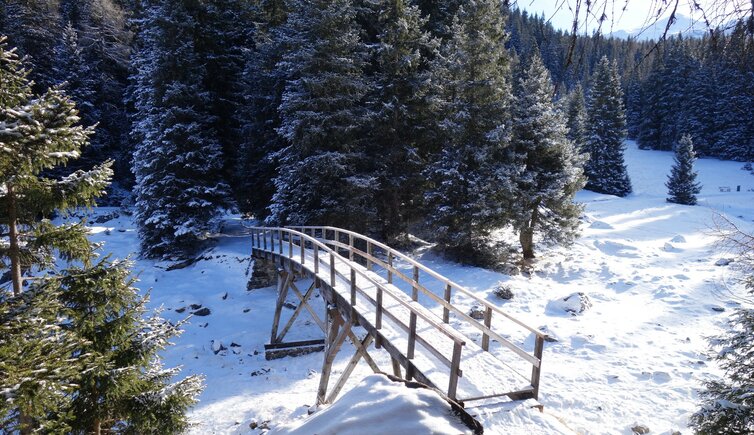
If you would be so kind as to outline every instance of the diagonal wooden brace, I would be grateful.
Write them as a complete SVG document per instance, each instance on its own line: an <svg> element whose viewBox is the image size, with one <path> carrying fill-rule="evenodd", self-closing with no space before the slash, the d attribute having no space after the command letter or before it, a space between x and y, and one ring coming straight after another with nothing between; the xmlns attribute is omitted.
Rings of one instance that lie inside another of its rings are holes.
<svg viewBox="0 0 754 435"><path fill-rule="evenodd" d="M308 299L310 298L314 288L316 288L316 282L311 285L307 291L306 296L301 294L300 290L297 287L293 281L289 284L291 288L298 298L300 299L301 303L298 307L304 306L310 314L317 325L326 333L327 329L325 324L314 310L308 303Z"/></svg>
<svg viewBox="0 0 754 435"><path fill-rule="evenodd" d="M315 286L313 282L308 289L305 295L302 296L293 283L290 288L292 288L301 301L291 317L287 322L283 329L280 333L275 342L281 342L292 326L297 317L298 317L304 308L309 306L308 302L315 290ZM314 316L314 320L321 329L325 332L324 326L321 320L316 316Z"/></svg>

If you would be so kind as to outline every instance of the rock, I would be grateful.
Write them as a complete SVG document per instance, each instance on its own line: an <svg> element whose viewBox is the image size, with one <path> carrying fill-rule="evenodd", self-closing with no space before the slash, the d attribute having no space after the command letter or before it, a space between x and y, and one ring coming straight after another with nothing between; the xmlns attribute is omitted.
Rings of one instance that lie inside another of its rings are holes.
<svg viewBox="0 0 754 435"><path fill-rule="evenodd" d="M725 308L720 306L712 306L711 309L712 311L719 312L724 312L725 310Z"/></svg>
<svg viewBox="0 0 754 435"><path fill-rule="evenodd" d="M197 325L202 328L206 328L208 325L208 323L206 322L202 324Z"/></svg>
<svg viewBox="0 0 754 435"><path fill-rule="evenodd" d="M277 281L277 267L273 261L258 259L254 259L251 277L247 285L247 290L252 290L270 287L275 285Z"/></svg>
<svg viewBox="0 0 754 435"><path fill-rule="evenodd" d="M111 229L108 229L104 231L105 235L109 235L108 236L112 234L112 233Z"/></svg>
<svg viewBox="0 0 754 435"><path fill-rule="evenodd" d="M262 368L251 373L250 376L258 376L263 375L270 372L271 369L267 368Z"/></svg>
<svg viewBox="0 0 754 435"><path fill-rule="evenodd" d="M254 430L258 429L261 431L265 430L269 430L269 421L257 422L256 420L252 420L252 421L249 425L250 429Z"/></svg>
<svg viewBox="0 0 754 435"><path fill-rule="evenodd" d="M510 286L506 285L502 283L498 283L498 284L493 292L496 296L504 300L509 300L513 298L513 293Z"/></svg>
<svg viewBox="0 0 754 435"><path fill-rule="evenodd" d="M116 231L123 233L127 232L126 231L126 229L122 228L118 228L118 230Z"/></svg>
<svg viewBox="0 0 754 435"><path fill-rule="evenodd" d="M674 245L669 242L666 242L663 247L663 250L667 252L677 252L678 250Z"/></svg>
<svg viewBox="0 0 754 435"><path fill-rule="evenodd" d="M204 307L191 313L194 315L197 316L207 316L211 314L211 310L209 308Z"/></svg>
<svg viewBox="0 0 754 435"><path fill-rule="evenodd" d="M188 306L192 309L190 310L197 310L201 308L202 308L202 304L191 304Z"/></svg>
<svg viewBox="0 0 754 435"><path fill-rule="evenodd" d="M247 313L251 310L248 308L247 308L243 310L243 313Z"/></svg>
<svg viewBox="0 0 754 435"><path fill-rule="evenodd" d="M229 345L232 347L241 347L241 345L236 343L237 342L233 342Z"/></svg>
<svg viewBox="0 0 754 435"><path fill-rule="evenodd" d="M558 301L556 301L558 306L564 311L576 315L581 314L593 306L588 296L582 292L576 292Z"/></svg>
<svg viewBox="0 0 754 435"><path fill-rule="evenodd" d="M650 434L650 430L647 426L643 425L637 424L636 425L631 428L631 429L634 434L641 435Z"/></svg>
<svg viewBox="0 0 754 435"><path fill-rule="evenodd" d="M671 432L671 435L682 435L682 432L680 431L675 430Z"/></svg>
<svg viewBox="0 0 754 435"><path fill-rule="evenodd" d="M101 215L95 218L92 222L95 223L99 224L107 222L117 218L120 216L117 212L114 212L102 215Z"/></svg>
<svg viewBox="0 0 754 435"><path fill-rule="evenodd" d="M686 243L686 239L681 235L675 235L670 241L670 242L675 243Z"/></svg>
<svg viewBox="0 0 754 435"><path fill-rule="evenodd" d="M221 341L217 340L212 340L211 343L211 348L214 354L216 355L221 352L226 351L227 351L227 347L225 347Z"/></svg>
<svg viewBox="0 0 754 435"><path fill-rule="evenodd" d="M469 313L469 316L477 320L483 320L485 316L485 314L483 310L476 306L473 306Z"/></svg>
<svg viewBox="0 0 754 435"><path fill-rule="evenodd" d="M505 274L509 276L515 276L520 275L521 271L518 266L511 264L505 263L501 263L495 266L495 270L501 273Z"/></svg>
<svg viewBox="0 0 754 435"><path fill-rule="evenodd" d="M227 300L228 296L228 292L225 292L223 296L220 298L223 300Z"/></svg>
<svg viewBox="0 0 754 435"><path fill-rule="evenodd" d="M726 266L735 261L731 258L721 258L714 262L715 267L716 266Z"/></svg>
<svg viewBox="0 0 754 435"><path fill-rule="evenodd" d="M290 302L287 301L283 303L283 307L293 310L297 309L297 305L294 304Z"/></svg>
<svg viewBox="0 0 754 435"><path fill-rule="evenodd" d="M182 313L186 311L186 307L181 307L176 309L175 308L175 312L180 313Z"/></svg>

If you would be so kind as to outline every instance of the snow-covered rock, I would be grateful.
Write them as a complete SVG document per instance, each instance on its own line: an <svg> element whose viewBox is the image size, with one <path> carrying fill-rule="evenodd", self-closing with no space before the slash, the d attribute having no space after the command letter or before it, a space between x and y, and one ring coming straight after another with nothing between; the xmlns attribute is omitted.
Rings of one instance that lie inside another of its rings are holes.
<svg viewBox="0 0 754 435"><path fill-rule="evenodd" d="M591 299L583 292L577 292L562 298L555 300L550 303L550 308L554 310L569 313L575 316L583 313L588 309L592 307Z"/></svg>

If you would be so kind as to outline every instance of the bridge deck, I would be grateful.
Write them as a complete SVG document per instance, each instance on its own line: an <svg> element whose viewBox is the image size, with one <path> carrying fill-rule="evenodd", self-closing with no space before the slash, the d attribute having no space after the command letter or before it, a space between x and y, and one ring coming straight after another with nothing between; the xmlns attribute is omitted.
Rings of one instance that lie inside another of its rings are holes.
<svg viewBox="0 0 754 435"><path fill-rule="evenodd" d="M383 277L361 265L342 257L333 257L335 266L335 285L331 287L346 301L351 301L352 285L351 280L352 268L360 272L354 274L357 291L354 305L338 306L339 310L345 313L354 308L369 324L369 329L376 328L378 289L382 288L382 320L379 332L392 347L402 350L404 357L409 344L409 334L411 319L411 308L441 323L441 319ZM503 396L513 392L531 392L533 388L529 379L515 370L489 352L485 351L474 341L465 338L460 367L462 375L458 382L457 399L461 401L486 397ZM455 342L445 333L419 316L416 321L416 352L411 360L418 370L436 386L442 388L450 383L450 366ZM305 248L302 266L301 247L289 243L270 240L270 245L265 249L254 248L280 258L284 258L302 268L311 276L315 276L325 283L331 284L330 255L317 255L319 264L315 275L315 254L313 249ZM460 335L448 325L441 324L451 334Z"/></svg>

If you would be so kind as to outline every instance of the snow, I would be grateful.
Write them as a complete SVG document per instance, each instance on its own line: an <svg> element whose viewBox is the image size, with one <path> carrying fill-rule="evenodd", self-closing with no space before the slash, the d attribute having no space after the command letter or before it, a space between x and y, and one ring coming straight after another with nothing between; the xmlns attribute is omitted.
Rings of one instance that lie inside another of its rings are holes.
<svg viewBox="0 0 754 435"><path fill-rule="evenodd" d="M308 419L271 431L270 434L309 435L315 433L322 435L361 435L365 433L365 428L390 428L390 433L403 434L417 434L426 433L426 428L433 428L433 433L439 435L450 435L474 433L454 415L449 403L433 390L425 389L411 389L382 375L375 374L364 378L360 383L332 405L321 410Z"/></svg>
<svg viewBox="0 0 754 435"><path fill-rule="evenodd" d="M520 404L469 401L466 409L484 425L487 434L629 433L637 422L660 434L678 430L688 434L687 419L697 408L697 391L703 381L722 374L706 357L707 337L717 334L737 303L734 266L715 266L716 261L731 255L720 251L714 235L715 213L723 213L743 229L754 232L754 177L741 169L741 163L702 158L695 163L703 188L696 207L667 204L664 182L672 164L673 153L641 150L629 142L625 159L635 192L624 198L581 191L576 199L586 204L582 236L569 248L541 251L533 273L510 277L497 272L450 263L426 251L414 253L418 260L534 327L549 331L558 341L545 344L539 402L544 406L544 413ZM212 311L207 317L192 316L185 332L166 353L166 367L183 366L182 375L205 373L207 386L192 413L195 434L260 434L260 428L304 427L308 409L314 405L323 353L265 361L263 344L268 343L276 295L275 288L247 291L251 245L237 217L227 216L223 234L201 260L185 268L168 271L169 263L135 259L141 290L151 290L151 307L165 307L164 316L175 323L190 314L189 304L201 304ZM371 375L371 369L362 362L357 367L336 403L310 417L327 429L347 415L365 428L372 409L384 409L384 419L396 408L404 415L422 416L403 423L416 425L408 433L425 433L447 427L436 415L400 405L435 400L395 391ZM122 259L138 251L139 243L132 218L122 213L118 218L92 227L92 240L105 243L104 251ZM578 316L547 308L554 301L580 291L588 296L593 306ZM319 329L305 311L291 330L290 339L322 338ZM334 365L331 383L337 379L354 352L352 346L345 344ZM511 287L515 297L505 302L492 294L500 281ZM372 348L370 353L384 370L391 368L388 355ZM453 301L468 313L475 301L460 297ZM325 310L320 296L311 303L318 312ZM229 351L214 353L212 344L221 342ZM100 208L95 214L113 213L113 209ZM530 345L530 337L511 337ZM731 186L730 192L721 192L720 186ZM284 309L283 322L293 311Z"/></svg>

